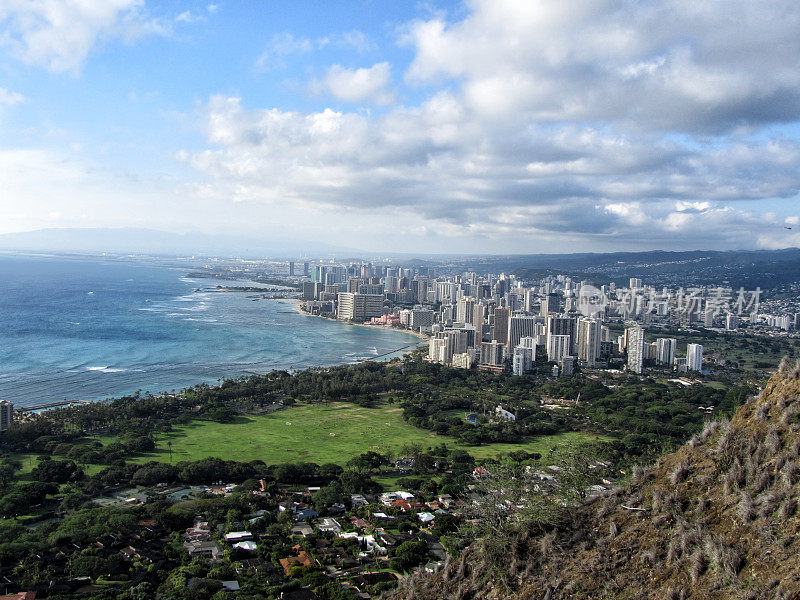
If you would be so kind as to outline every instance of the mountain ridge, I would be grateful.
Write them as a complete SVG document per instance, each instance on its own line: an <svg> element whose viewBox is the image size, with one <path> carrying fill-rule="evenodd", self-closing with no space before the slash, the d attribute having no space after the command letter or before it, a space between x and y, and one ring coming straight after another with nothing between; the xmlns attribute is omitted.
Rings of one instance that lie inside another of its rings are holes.
<svg viewBox="0 0 800 600"><path fill-rule="evenodd" d="M708 422L703 431L674 453L665 455L650 469L635 469L628 482L602 497L578 506L553 527L532 520L510 543L499 568L480 540L434 575L405 577L398 591L386 597L393 600L474 599L500 600L588 598L690 599L764 599L787 600L800 598L800 432L800 368L785 360L759 396L739 408L730 421Z"/></svg>

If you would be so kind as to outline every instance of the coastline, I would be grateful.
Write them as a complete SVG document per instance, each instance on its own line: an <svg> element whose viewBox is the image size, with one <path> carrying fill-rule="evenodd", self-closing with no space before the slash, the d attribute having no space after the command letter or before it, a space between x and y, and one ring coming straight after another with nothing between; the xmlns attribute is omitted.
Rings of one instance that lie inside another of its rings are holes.
<svg viewBox="0 0 800 600"><path fill-rule="evenodd" d="M357 358L386 361L416 348L418 336L394 337L379 330L357 330L298 318L290 306L291 297L253 303L246 293L194 291L208 283L185 278L185 268L166 268L160 264L94 260L72 261L59 258L0 257L11 286L0 297L0 305L20 315L18 324L0 318L5 332L19 329L0 353L3 367L0 379L0 398L8 398L19 408L76 400L99 401L131 395L138 390L156 395L201 384L211 385L251 373L264 374L273 369L293 369L350 364ZM31 302L29 298L57 298L61 306L56 314L46 302ZM246 280L219 282L227 286L256 286ZM101 326L105 335L95 335Z"/></svg>
<svg viewBox="0 0 800 600"><path fill-rule="evenodd" d="M426 342L430 339L422 333L406 329L400 329L379 325L375 325L364 323L355 323L347 321L343 321L336 319L319 315L314 315L304 311L301 307L303 301L299 299L276 299L277 301L292 304L296 312L305 316L319 318L344 324L375 329L390 331L395 331L407 334L417 338L422 341ZM402 352L401 356L404 356L414 351L415 347ZM421 344L416 345L418 348Z"/></svg>

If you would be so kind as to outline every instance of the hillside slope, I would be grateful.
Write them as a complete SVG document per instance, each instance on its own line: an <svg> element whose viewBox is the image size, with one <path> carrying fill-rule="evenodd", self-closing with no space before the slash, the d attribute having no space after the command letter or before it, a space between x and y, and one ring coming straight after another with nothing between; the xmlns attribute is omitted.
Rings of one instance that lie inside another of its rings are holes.
<svg viewBox="0 0 800 600"><path fill-rule="evenodd" d="M665 456L649 471L636 470L627 486L575 509L556 526L531 523L504 547L478 542L434 576L408 577L390 597L394 599L486 599L627 598L655 599L800 598L800 458L800 365L791 367L785 358L780 371L771 378L760 397L741 407L730 422L712 423L677 452Z"/></svg>

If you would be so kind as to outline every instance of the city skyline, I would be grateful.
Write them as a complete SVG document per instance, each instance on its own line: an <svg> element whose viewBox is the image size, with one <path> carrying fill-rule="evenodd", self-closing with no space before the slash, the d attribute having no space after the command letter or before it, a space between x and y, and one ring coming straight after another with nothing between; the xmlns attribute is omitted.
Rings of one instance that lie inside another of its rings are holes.
<svg viewBox="0 0 800 600"><path fill-rule="evenodd" d="M768 249L800 246L800 76L794 61L800 50L800 12L794 3L711 2L701 6L679 1L578 3L456 1L406 4L367 1L322 6L312 2L174 3L118 0L100 2L6 3L0 6L0 184L0 234L49 228L143 228L182 233L278 237L300 230L306 240L369 251L480 254L668 249Z"/></svg>

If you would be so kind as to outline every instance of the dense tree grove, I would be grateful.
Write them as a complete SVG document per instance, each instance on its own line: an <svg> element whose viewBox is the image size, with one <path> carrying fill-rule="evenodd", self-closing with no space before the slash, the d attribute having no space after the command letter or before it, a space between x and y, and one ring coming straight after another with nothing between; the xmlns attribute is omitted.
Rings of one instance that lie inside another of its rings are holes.
<svg viewBox="0 0 800 600"><path fill-rule="evenodd" d="M546 376L546 366L525 377L449 368L423 361L418 353L397 364L367 362L351 366L309 369L293 374L283 371L229 380L214 388L203 384L178 393L158 396L138 395L53 411L12 428L2 440L6 451L43 453L68 460L72 464L111 464L155 448L154 436L171 430L172 426L198 419L230 422L240 414L258 414L305 402L349 401L367 407L380 400L398 404L408 424L453 437L465 444L516 443L527 437L569 431L587 431L611 435L620 439L632 456L681 444L701 426L705 416L700 407L709 408L715 414L728 414L754 390L747 384L713 387L699 385L687 387L634 376L619 376L607 384L581 374L556 379ZM581 401L569 410L549 410L541 406L543 397ZM515 413L515 422L494 418L493 411L498 405ZM84 442L87 434L117 436L112 443ZM80 476L70 468L67 478ZM0 477L9 477L7 468Z"/></svg>
<svg viewBox="0 0 800 600"><path fill-rule="evenodd" d="M49 598L66 598L52 582L104 581L114 573L113 583L88 597L95 599L181 598L225 600L235 596L221 589L219 582L235 578L247 583L236 598L277 597L299 589L313 589L317 598L352 598L350 591L326 577L319 566L296 564L273 578L241 571L242 551L229 547L223 561L212 563L187 555L181 535L201 514L216 532L234 531L245 526L259 533L258 557L277 569L278 561L305 548L323 557L334 551L359 556L358 542L334 537L292 539L290 529L299 516L278 506L278 499L302 495L306 509L322 516L346 510L357 521L383 510L393 522L394 538L384 565L398 573L407 572L428 561L431 541L439 539L454 553L467 542L460 518L445 512L426 530L415 513L431 509L398 505L364 507L351 505L353 494L376 498L383 488L373 477L383 473L402 474L396 485L425 498L464 498L484 469L501 468L495 459L476 460L470 453L436 441L428 448L410 445L400 450L405 466L395 466L394 456L367 449L344 464L237 462L214 458L176 462L137 462L129 460L155 449L157 437L195 419L230 423L244 415L264 414L302 403L351 402L365 407L388 404L399 408L408 423L469 445L522 442L541 435L572 431L592 432L608 438L591 446L591 462L618 466L652 457L687 440L710 415L728 415L754 391L748 385L684 386L661 380L626 375L551 377L541 360L532 374L523 377L449 368L423 361L419 352L400 362L309 369L295 374L282 371L225 381L218 387L200 385L174 394L134 396L50 411L13 425L0 440L0 573L20 588L33 587ZM561 461L577 478L573 487L581 493L590 477L588 455L583 449L569 461L520 449L506 453L501 467L521 473ZM98 500L132 485L148 491L135 507L98 505ZM223 482L236 491L180 495L190 487L209 490ZM375 592L392 583L378 580L361 582ZM149 548L148 560L136 558L134 545ZM514 415L514 420L496 411L500 407ZM19 454L29 455L23 466ZM163 495L171 488L177 496Z"/></svg>

